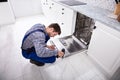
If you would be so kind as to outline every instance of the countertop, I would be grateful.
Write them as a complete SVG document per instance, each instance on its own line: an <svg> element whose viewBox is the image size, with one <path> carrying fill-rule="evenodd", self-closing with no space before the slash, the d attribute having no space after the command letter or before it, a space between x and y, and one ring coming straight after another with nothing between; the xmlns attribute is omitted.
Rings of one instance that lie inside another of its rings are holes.
<svg viewBox="0 0 120 80"><path fill-rule="evenodd" d="M113 14L113 12L105 9L101 8L86 4L87 5L83 5L71 6L58 2L61 0L52 0L55 2L67 7L73 9L75 11L85 15L95 20L96 21L98 21L106 25L111 28L115 29L115 30L120 32L120 22L119 22L114 18L109 17L109 15Z"/></svg>

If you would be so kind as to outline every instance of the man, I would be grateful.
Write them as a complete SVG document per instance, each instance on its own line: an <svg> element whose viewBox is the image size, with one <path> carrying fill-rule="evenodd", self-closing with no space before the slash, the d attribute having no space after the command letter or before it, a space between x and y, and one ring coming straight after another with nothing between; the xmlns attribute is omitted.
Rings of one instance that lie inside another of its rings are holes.
<svg viewBox="0 0 120 80"><path fill-rule="evenodd" d="M59 35L61 34L61 30L59 25L57 23L53 23L51 24L47 27L44 26L46 25L40 24L36 24L32 26L33 27L29 29L26 33L23 39L21 49L22 47L22 54L26 59L30 59L30 61L31 63L36 65L38 66L42 66L46 63L51 63L55 62L56 58L56 56L62 57L64 54L63 52L56 49L55 50L55 46L52 45L50 46L46 44L47 42L50 38L51 37L55 37L53 36Z"/></svg>

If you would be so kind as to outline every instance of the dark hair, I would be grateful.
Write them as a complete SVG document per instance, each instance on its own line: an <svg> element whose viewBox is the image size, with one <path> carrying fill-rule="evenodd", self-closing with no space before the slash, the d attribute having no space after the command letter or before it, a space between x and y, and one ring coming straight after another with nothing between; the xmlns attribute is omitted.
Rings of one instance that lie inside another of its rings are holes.
<svg viewBox="0 0 120 80"><path fill-rule="evenodd" d="M57 23L53 23L48 26L50 28L54 28L55 32L58 32L59 36L61 34L61 30L59 24Z"/></svg>

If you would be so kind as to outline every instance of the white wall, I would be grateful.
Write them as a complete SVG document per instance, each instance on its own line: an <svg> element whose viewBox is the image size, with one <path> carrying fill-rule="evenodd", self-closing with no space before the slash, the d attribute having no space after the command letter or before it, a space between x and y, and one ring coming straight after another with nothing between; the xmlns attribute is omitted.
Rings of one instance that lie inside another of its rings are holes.
<svg viewBox="0 0 120 80"><path fill-rule="evenodd" d="M91 5L96 6L106 9L107 9L111 11L114 11L115 5L115 0L79 0L77 1L85 2L89 4L93 4Z"/></svg>
<svg viewBox="0 0 120 80"><path fill-rule="evenodd" d="M41 0L9 0L11 4L11 6L13 10L14 14L16 18L21 17L34 15L42 13L41 2Z"/></svg>

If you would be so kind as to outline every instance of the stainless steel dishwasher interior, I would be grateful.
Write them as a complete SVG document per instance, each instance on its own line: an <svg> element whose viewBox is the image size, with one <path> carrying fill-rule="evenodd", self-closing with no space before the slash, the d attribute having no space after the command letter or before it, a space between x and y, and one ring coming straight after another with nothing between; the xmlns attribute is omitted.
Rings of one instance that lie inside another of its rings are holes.
<svg viewBox="0 0 120 80"><path fill-rule="evenodd" d="M79 1L73 0L65 0L63 1L58 1L60 2L67 5L72 6L83 5L87 4Z"/></svg>
<svg viewBox="0 0 120 80"><path fill-rule="evenodd" d="M87 48L82 44L78 43L72 36L66 36L68 37L59 38L59 40L64 46L68 51L70 53L78 52L79 51L85 48Z"/></svg>
<svg viewBox="0 0 120 80"><path fill-rule="evenodd" d="M61 50L63 47L65 50L65 56L64 57L70 56L74 54L78 53L87 49L87 46L76 38L76 37L72 35L70 36L62 37L52 41L52 45L53 43L57 48L57 49Z"/></svg>

